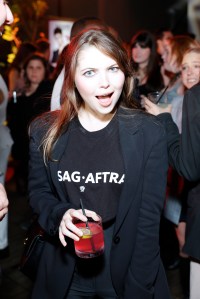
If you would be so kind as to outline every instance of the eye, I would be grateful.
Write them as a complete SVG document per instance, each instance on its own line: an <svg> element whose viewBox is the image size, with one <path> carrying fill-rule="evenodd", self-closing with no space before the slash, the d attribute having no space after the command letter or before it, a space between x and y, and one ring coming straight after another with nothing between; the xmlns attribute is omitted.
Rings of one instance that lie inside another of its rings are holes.
<svg viewBox="0 0 200 299"><path fill-rule="evenodd" d="M200 68L200 65L198 64L194 65L195 68Z"/></svg>
<svg viewBox="0 0 200 299"><path fill-rule="evenodd" d="M83 75L87 77L90 77L94 75L95 73L95 71L93 70L89 70L87 71L83 74Z"/></svg>
<svg viewBox="0 0 200 299"><path fill-rule="evenodd" d="M186 66L182 66L182 71L184 71L188 68Z"/></svg>
<svg viewBox="0 0 200 299"><path fill-rule="evenodd" d="M119 67L117 66L113 66L108 69L112 72L117 72L119 69Z"/></svg>

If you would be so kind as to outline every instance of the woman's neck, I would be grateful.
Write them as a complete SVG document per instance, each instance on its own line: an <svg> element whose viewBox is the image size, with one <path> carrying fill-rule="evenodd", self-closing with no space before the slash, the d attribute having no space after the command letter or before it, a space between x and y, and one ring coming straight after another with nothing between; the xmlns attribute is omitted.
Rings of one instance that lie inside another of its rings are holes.
<svg viewBox="0 0 200 299"><path fill-rule="evenodd" d="M81 124L87 131L91 132L100 130L106 127L116 113L116 109L112 112L104 115L104 114L91 113L83 108L80 108L78 112L78 117Z"/></svg>
<svg viewBox="0 0 200 299"><path fill-rule="evenodd" d="M31 83L27 88L25 93L27 97L28 96L29 96L33 94L37 89L39 85L39 83Z"/></svg>

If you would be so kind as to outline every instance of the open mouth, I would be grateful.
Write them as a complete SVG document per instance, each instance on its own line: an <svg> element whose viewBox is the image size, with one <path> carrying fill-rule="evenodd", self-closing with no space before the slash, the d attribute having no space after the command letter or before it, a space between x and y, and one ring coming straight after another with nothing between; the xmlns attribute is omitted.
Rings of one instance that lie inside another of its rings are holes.
<svg viewBox="0 0 200 299"><path fill-rule="evenodd" d="M113 93L111 93L107 94L98 96L96 96L99 102L102 106L108 106L110 105L112 101L112 97Z"/></svg>

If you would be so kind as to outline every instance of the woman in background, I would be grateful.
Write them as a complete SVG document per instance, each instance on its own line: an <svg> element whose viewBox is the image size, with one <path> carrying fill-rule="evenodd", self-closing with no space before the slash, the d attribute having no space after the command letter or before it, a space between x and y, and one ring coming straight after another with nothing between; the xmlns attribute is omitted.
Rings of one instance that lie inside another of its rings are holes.
<svg viewBox="0 0 200 299"><path fill-rule="evenodd" d="M135 72L135 75L137 79L137 85L135 89L134 94L138 101L140 100L140 95L145 95L146 97L148 93L155 91L160 91L164 87L163 80L160 69L159 56L157 52L157 46L155 36L151 32L147 31L140 31L132 37L131 42L131 56L133 68Z"/></svg>
<svg viewBox="0 0 200 299"><path fill-rule="evenodd" d="M18 191L24 193L27 187L28 171L29 146L28 127L30 123L34 118L43 113L50 110L50 100L51 94L53 87L53 81L48 80L49 72L49 65L48 63L42 54L36 52L32 54L28 57L24 63L24 76L25 86L23 91L21 95L9 102L8 109L8 118L9 124L14 142L12 150L12 156L14 159L16 168L15 169L16 180Z"/></svg>

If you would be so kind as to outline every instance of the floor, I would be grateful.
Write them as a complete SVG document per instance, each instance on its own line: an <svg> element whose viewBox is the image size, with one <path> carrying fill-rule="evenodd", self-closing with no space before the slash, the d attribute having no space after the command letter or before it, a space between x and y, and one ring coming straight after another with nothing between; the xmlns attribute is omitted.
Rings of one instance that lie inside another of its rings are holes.
<svg viewBox="0 0 200 299"><path fill-rule="evenodd" d="M0 260L1 275L0 276L0 299L30 299L31 290L32 286L32 282L18 270L18 266L23 248L23 242L25 235L26 231L22 229L21 224L29 218L30 212L27 199L25 196L19 195L16 191L15 185L12 180L7 183L6 187L9 197L10 202L9 211L9 237L10 257ZM167 271L167 276L173 299L185 299L183 296L183 292L180 283L180 269L178 268L174 270Z"/></svg>

